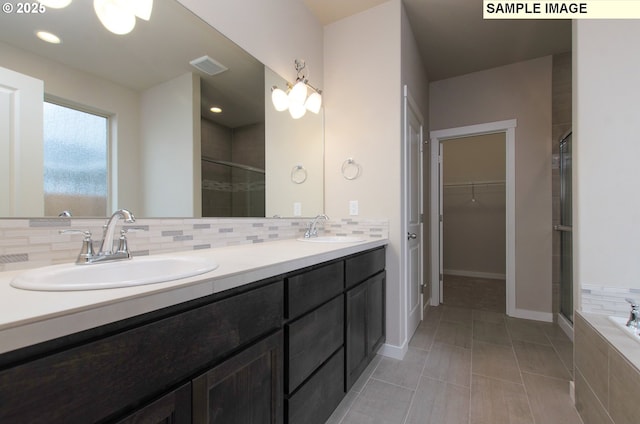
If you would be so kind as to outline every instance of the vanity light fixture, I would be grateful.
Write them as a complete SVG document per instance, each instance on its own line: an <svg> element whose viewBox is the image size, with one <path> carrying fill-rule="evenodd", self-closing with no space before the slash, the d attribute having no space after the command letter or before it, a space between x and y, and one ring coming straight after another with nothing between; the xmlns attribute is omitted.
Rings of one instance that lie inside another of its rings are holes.
<svg viewBox="0 0 640 424"><path fill-rule="evenodd" d="M320 110L322 103L322 91L308 83L308 73L304 73L306 65L304 60L297 59L294 61L297 74L296 83L293 85L287 83L287 92L274 85L272 88L272 102L276 111L283 111L288 109L292 118L298 119L305 115L307 110L317 114ZM313 92L307 97L310 88Z"/></svg>

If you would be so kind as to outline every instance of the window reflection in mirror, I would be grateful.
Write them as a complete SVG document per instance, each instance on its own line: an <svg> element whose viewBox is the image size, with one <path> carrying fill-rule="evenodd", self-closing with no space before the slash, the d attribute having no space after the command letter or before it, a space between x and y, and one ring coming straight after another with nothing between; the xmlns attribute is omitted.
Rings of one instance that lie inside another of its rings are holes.
<svg viewBox="0 0 640 424"><path fill-rule="evenodd" d="M107 214L107 199L108 187L107 162L108 118L57 104L44 101L44 124L43 128L44 144L44 178L45 216L56 216L63 211L68 211L75 216L102 216Z"/></svg>

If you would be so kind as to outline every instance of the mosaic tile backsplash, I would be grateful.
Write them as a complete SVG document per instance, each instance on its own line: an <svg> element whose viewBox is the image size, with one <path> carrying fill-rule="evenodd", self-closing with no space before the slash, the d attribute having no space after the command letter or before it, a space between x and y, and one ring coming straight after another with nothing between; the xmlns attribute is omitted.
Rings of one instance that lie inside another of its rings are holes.
<svg viewBox="0 0 640 424"><path fill-rule="evenodd" d="M582 302L582 311L628 318L630 309L630 304L624 299L629 298L640 302L640 288L628 288L604 286L589 284L583 284L581 288Z"/></svg>
<svg viewBox="0 0 640 424"><path fill-rule="evenodd" d="M190 218L186 219L139 219L133 224L123 226L130 231L127 236L129 247L134 256L140 256L180 251L204 249L254 243L260 243L302 237L309 223L310 219L288 218ZM0 271L24 269L75 261L81 246L82 234L60 234L60 230L70 229L89 230L93 234L94 246L98 251L105 219L40 218L36 219L0 219ZM367 219L342 219L318 222L319 233L325 235L357 235L365 238L380 239L388 237L388 221Z"/></svg>

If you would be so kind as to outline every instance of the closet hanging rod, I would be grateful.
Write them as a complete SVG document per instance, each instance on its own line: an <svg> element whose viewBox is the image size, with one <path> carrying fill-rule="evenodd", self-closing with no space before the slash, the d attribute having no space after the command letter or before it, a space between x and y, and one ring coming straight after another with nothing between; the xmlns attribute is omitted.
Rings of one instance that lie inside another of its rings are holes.
<svg viewBox="0 0 640 424"><path fill-rule="evenodd" d="M494 180L492 181L476 181L472 182L450 183L446 183L442 185L445 187L460 187L483 186L490 186L503 185L507 182L504 181Z"/></svg>

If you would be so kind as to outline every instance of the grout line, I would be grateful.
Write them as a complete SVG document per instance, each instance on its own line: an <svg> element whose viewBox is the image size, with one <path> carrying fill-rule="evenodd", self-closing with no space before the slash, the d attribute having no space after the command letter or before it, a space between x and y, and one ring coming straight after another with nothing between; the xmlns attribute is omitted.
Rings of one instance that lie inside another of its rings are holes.
<svg viewBox="0 0 640 424"><path fill-rule="evenodd" d="M516 362L522 383L522 384L529 408L530 413L534 424L536 420L533 411L529 394L525 385L523 376L523 372L520 365L520 362L514 348L513 343L513 339L508 324L507 327L507 331L509 335L512 342L511 344L511 348L513 352ZM539 424L544 424L543 422Z"/></svg>

